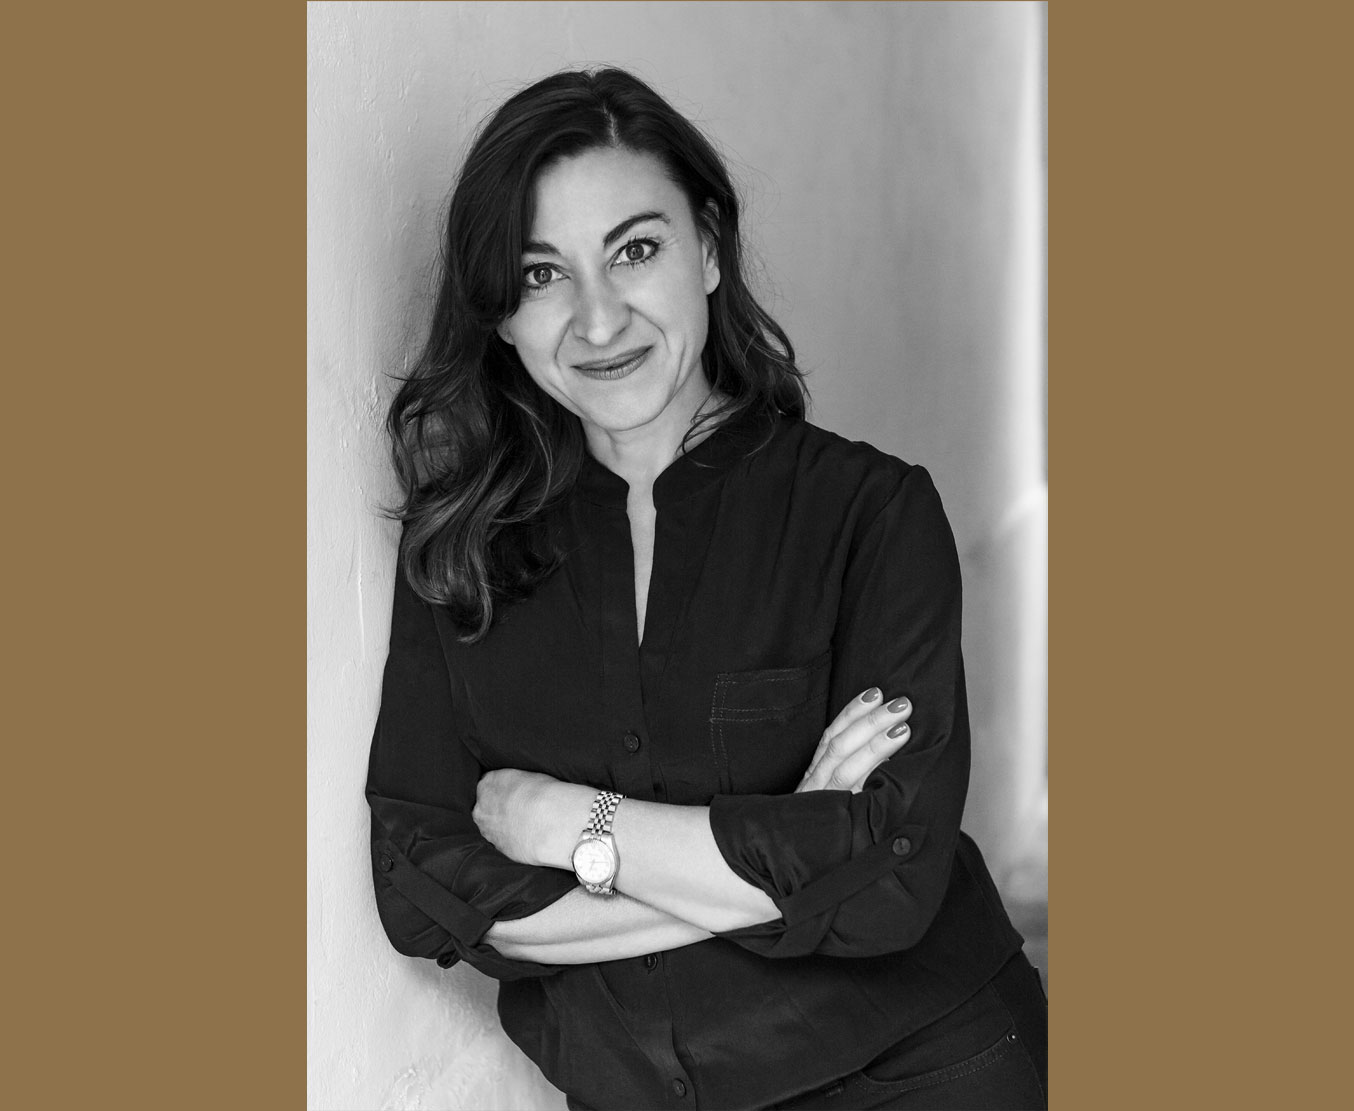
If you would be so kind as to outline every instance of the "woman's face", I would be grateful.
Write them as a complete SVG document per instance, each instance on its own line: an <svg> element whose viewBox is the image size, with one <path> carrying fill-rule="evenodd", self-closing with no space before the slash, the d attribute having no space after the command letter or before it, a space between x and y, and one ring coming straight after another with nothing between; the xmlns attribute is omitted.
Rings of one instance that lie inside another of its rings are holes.
<svg viewBox="0 0 1354 1111"><path fill-rule="evenodd" d="M719 274L715 248L700 235L684 193L666 175L658 159L623 149L594 149L550 166L535 184L535 217L522 258L523 289L520 307L498 327L500 336L515 347L528 373L541 389L580 418L589 437L673 427L681 434L708 391L700 361L708 330L707 295L717 287Z"/></svg>

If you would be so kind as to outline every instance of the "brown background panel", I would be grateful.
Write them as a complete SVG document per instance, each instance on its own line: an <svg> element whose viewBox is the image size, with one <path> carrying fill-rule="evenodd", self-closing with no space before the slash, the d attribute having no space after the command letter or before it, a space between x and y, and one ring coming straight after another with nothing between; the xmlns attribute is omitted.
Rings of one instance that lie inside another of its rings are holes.
<svg viewBox="0 0 1354 1111"><path fill-rule="evenodd" d="M1321 1073L1338 1056L1349 1024L1329 983L1348 925L1322 905L1337 876L1315 860L1339 805L1319 785L1346 782L1347 746L1318 721L1319 703L1340 691L1344 636L1331 608L1347 577L1325 540L1347 524L1347 499L1319 486L1337 474L1333 450L1349 405L1324 394L1344 343L1334 344L1332 301L1348 304L1347 253L1326 246L1348 207L1347 143L1342 143L1336 45L1349 37L1315 9L1211 5L1095 6L1056 4L1050 16L1050 462L1056 490L1051 532L1051 796L1055 801L1050 918L1059 967L1051 1024L1054 1107L1312 1107L1330 1104L1335 1088Z"/></svg>
<svg viewBox="0 0 1354 1111"><path fill-rule="evenodd" d="M9 17L9 325L18 342L7 362L9 792L11 1013L20 1019L4 1095L15 1106L304 1107L304 13L300 3L210 6L132 4L25 10ZM1346 1024L1336 974L1348 933L1343 867L1320 856L1349 842L1337 826L1350 729L1331 714L1348 660L1348 343L1336 333L1349 311L1347 88L1338 80L1348 25L1310 9L1054 5L1050 21L1050 462L1057 492L1051 540L1051 762L1055 813L1051 918L1060 967L1052 1020L1053 1107L1320 1107L1336 1091L1321 1070L1341 1058Z"/></svg>
<svg viewBox="0 0 1354 1111"><path fill-rule="evenodd" d="M5 21L6 186L6 336L20 342L6 357L6 704L8 870L6 1011L10 1030L0 1102L12 1107L267 1108L304 1107L304 627L305 11L301 3L206 5L128 3L9 7Z"/></svg>

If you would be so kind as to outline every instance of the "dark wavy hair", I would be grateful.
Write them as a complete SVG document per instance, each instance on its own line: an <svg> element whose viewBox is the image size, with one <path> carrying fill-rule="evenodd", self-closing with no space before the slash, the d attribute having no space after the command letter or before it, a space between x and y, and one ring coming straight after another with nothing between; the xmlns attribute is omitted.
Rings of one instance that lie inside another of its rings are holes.
<svg viewBox="0 0 1354 1111"><path fill-rule="evenodd" d="M542 511L576 481L586 451L580 421L538 387L495 327L518 310L523 282L521 256L533 222L533 187L539 173L559 161L595 148L618 147L655 156L685 194L698 227L716 246L721 281L709 298L709 329L701 363L707 380L729 400L694 423L688 438L707 421L733 420L748 414L804 416L808 396L788 337L752 296L745 281L737 197L723 161L707 138L645 83L619 68L558 72L516 93L481 125L451 195L442 250L439 288L427 343L393 399L386 421L404 500L390 514L404 522L401 565L414 591L427 601L448 606L465 641L479 640L491 626L496 605L526 597L563 559L542 527Z"/></svg>

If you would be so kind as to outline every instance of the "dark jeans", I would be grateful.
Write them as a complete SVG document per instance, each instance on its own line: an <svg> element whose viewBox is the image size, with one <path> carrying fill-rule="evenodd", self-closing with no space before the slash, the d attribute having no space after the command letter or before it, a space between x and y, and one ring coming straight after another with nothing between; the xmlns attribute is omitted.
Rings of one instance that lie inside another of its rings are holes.
<svg viewBox="0 0 1354 1111"><path fill-rule="evenodd" d="M949 1014L898 1043L861 1070L815 1090L776 1105L767 1111L861 1111L878 1108L899 1111L1008 1111L1047 1108L1047 1001L1037 972L1022 953L1012 958L989 984Z"/></svg>

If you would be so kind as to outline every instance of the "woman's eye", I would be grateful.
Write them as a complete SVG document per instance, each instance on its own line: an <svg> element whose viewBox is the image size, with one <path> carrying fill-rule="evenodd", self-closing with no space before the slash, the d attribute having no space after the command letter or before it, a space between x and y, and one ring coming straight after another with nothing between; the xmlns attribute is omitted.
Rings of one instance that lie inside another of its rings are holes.
<svg viewBox="0 0 1354 1111"><path fill-rule="evenodd" d="M619 260L628 264L636 264L648 261L657 252L658 244L651 240L641 239L629 242L621 249Z"/></svg>
<svg viewBox="0 0 1354 1111"><path fill-rule="evenodd" d="M555 271L553 266L542 264L526 268L524 275L525 284L531 288L541 288L551 283L554 277Z"/></svg>

